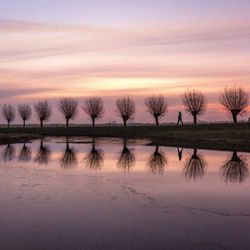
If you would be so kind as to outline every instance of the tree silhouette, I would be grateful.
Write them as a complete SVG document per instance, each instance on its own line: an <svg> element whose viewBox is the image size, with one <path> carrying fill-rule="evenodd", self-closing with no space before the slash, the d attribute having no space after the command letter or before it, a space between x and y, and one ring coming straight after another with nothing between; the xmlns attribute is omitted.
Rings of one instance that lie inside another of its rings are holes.
<svg viewBox="0 0 250 250"><path fill-rule="evenodd" d="M58 105L59 110L65 118L66 122L66 127L70 126L69 125L69 120L74 119L76 117L77 113L78 101L76 99L72 98L64 98L59 101L59 107Z"/></svg>
<svg viewBox="0 0 250 250"><path fill-rule="evenodd" d="M66 169L67 168L71 168L77 165L78 161L77 160L76 153L74 149L75 148L70 148L69 143L68 137L66 141L66 146L65 151L60 160L61 166L62 167Z"/></svg>
<svg viewBox="0 0 250 250"><path fill-rule="evenodd" d="M154 117L156 125L157 127L159 124L159 119L165 116L168 110L168 106L167 101L163 95L159 95L157 96L150 96L145 99L145 104L148 112Z"/></svg>
<svg viewBox="0 0 250 250"><path fill-rule="evenodd" d="M164 153L159 151L159 146L156 146L154 153L151 155L147 163L147 166L150 172L154 174L158 174L163 175L165 168L167 164L167 160L164 154Z"/></svg>
<svg viewBox="0 0 250 250"><path fill-rule="evenodd" d="M123 97L116 100L117 114L122 118L124 126L128 125L127 124L127 121L133 118L134 115L136 110L135 108L135 104L134 100L133 100L129 97Z"/></svg>
<svg viewBox="0 0 250 250"><path fill-rule="evenodd" d="M24 143L19 155L18 160L18 161L22 162L26 162L30 161L31 157L31 151L29 147L27 147L25 143Z"/></svg>
<svg viewBox="0 0 250 250"><path fill-rule="evenodd" d="M26 123L26 121L30 119L32 112L32 111L29 105L26 104L22 104L18 106L18 110L19 114L23 121L23 126L25 129Z"/></svg>
<svg viewBox="0 0 250 250"><path fill-rule="evenodd" d="M4 162L10 161L8 162L12 161L15 155L15 149L13 145L9 144L5 147L5 148L2 154L2 158Z"/></svg>
<svg viewBox="0 0 250 250"><path fill-rule="evenodd" d="M238 122L238 115L243 115L245 112L249 104L249 95L243 88L239 87L238 88L234 87L235 88L225 88L219 99L220 102L227 112L231 113L233 120L234 124Z"/></svg>
<svg viewBox="0 0 250 250"><path fill-rule="evenodd" d="M95 120L98 119L102 118L104 114L104 107L102 99L97 97L92 97L94 98L89 98L85 100L83 107L84 112L88 115L89 115L92 121L92 125L95 126Z"/></svg>
<svg viewBox="0 0 250 250"><path fill-rule="evenodd" d="M197 116L199 116L203 114L206 111L207 103L205 96L202 93L195 90L189 91L188 89L184 94L182 100L183 103L185 107L186 112L190 113L193 117L193 123L196 124L197 124Z"/></svg>
<svg viewBox="0 0 250 250"><path fill-rule="evenodd" d="M7 105L5 104L2 108L2 113L4 118L7 122L7 127L9 128L10 123L15 119L15 110L11 105Z"/></svg>
<svg viewBox="0 0 250 250"><path fill-rule="evenodd" d="M49 101L43 100L45 101L38 101L34 106L35 111L37 116L40 121L40 126L42 129L44 121L48 121L52 113L52 111L51 107L48 102Z"/></svg>
<svg viewBox="0 0 250 250"><path fill-rule="evenodd" d="M117 163L117 167L120 169L123 169L125 172L127 169L128 173L134 164L135 162L135 156L133 152L127 146L127 141L125 138L123 141L123 148L121 152L120 156Z"/></svg>
<svg viewBox="0 0 250 250"><path fill-rule="evenodd" d="M189 159L187 159L184 165L184 174L187 179L192 179L194 180L198 178L201 178L205 173L206 162L202 155L201 155L197 153L197 149L195 149L194 148L193 153Z"/></svg>
<svg viewBox="0 0 250 250"><path fill-rule="evenodd" d="M35 162L36 162L41 165L47 165L50 159L51 153L50 148L48 146L44 146L43 141L41 140L39 149L38 150L37 154L35 158Z"/></svg>
<svg viewBox="0 0 250 250"><path fill-rule="evenodd" d="M242 182L247 178L249 174L248 165L246 159L242 156L238 156L237 152L233 152L232 156L222 167L222 175L224 176L225 180L225 182L237 182L241 183Z"/></svg>
<svg viewBox="0 0 250 250"><path fill-rule="evenodd" d="M90 169L96 170L101 169L101 167L103 163L104 159L104 155L102 150L98 149L96 149L95 144L95 138L93 138L92 147L90 152L85 156L84 160L86 163L86 167Z"/></svg>

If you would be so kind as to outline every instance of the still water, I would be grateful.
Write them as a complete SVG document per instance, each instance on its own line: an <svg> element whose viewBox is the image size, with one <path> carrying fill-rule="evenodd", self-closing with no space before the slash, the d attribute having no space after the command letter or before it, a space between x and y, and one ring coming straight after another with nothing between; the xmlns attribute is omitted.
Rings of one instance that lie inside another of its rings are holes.
<svg viewBox="0 0 250 250"><path fill-rule="evenodd" d="M250 185L249 174L250 154L238 152L222 152L193 149L147 146L147 140L96 139L82 137L78 138L47 138L29 143L0 146L0 249L107 249L111 250L128 249L250 249Z"/></svg>

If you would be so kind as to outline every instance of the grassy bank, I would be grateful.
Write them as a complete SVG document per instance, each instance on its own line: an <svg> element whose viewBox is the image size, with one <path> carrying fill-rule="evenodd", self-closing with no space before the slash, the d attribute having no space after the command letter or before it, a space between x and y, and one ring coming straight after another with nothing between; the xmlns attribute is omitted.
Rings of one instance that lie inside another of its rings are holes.
<svg viewBox="0 0 250 250"><path fill-rule="evenodd" d="M0 133L0 145L6 144L19 143L26 143L31 141L35 139L39 139L44 137L38 134L33 134L11 133Z"/></svg>
<svg viewBox="0 0 250 250"><path fill-rule="evenodd" d="M245 123L243 124L213 124L187 125L180 127L172 125L155 127L156 126L130 126L126 127L118 126L98 126L94 128L85 126L76 126L67 128L63 127L46 127L42 128L36 127L20 128L22 127L0 128L0 143L12 143L16 141L34 139L44 136L85 136L108 137L137 138L146 138L151 140L153 144L168 146L175 146L195 148L226 150L234 150L250 152L250 123Z"/></svg>

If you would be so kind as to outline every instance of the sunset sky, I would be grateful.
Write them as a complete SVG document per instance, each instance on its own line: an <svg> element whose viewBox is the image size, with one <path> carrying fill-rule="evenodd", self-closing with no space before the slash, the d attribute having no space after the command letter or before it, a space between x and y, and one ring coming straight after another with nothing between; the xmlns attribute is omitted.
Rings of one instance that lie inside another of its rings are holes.
<svg viewBox="0 0 250 250"><path fill-rule="evenodd" d="M167 96L169 104L169 112L164 121L175 121L179 110L184 111L181 101L181 96L186 89L198 89L206 93L209 104L208 110L201 119L207 121L226 120L230 119L218 104L218 95L225 86L241 86L250 91L250 0L212 0L208 1L194 0L128 0L124 1L112 0L15 0L5 1L1 0L0 17L0 88L1 104L6 103L33 103L39 99L48 99L56 106L56 100L62 96L78 97L81 104L86 96L100 96L104 98L106 109L106 115L102 121L106 122L119 119L115 116L115 98L124 94L134 96L137 104L136 122L150 122L150 116L144 112L143 100L145 95L161 93ZM77 122L87 122L86 117L81 110ZM56 107L54 107L55 114L50 122L55 122L59 117ZM185 115L185 119L190 120L190 117Z"/></svg>

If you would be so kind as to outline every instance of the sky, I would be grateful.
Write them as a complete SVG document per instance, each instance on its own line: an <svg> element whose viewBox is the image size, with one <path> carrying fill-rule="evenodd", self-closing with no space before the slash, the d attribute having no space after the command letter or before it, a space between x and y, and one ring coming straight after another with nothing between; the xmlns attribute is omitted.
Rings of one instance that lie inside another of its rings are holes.
<svg viewBox="0 0 250 250"><path fill-rule="evenodd" d="M81 105L85 97L98 96L104 98L106 114L101 122L120 121L115 112L115 100L120 96L129 95L135 99L137 106L137 111L134 122L151 122L150 114L145 113L144 100L145 96L153 94L164 94L168 100L169 110L163 122L172 122L176 120L178 111L183 111L185 120L190 121L191 117L186 114L180 98L186 89L196 89L205 93L209 104L207 112L199 119L206 121L217 121L230 119L218 103L218 96L225 86L241 86L250 91L250 0L212 0L208 1L192 0L128 0L124 1L110 0L55 0L51 1L47 0L0 0L0 104L9 103L16 106L20 103L34 103L40 99L48 99L53 106L54 112L51 122L55 122L61 119L57 109L57 99L64 97L76 97ZM87 122L87 118L80 108L76 122Z"/></svg>

